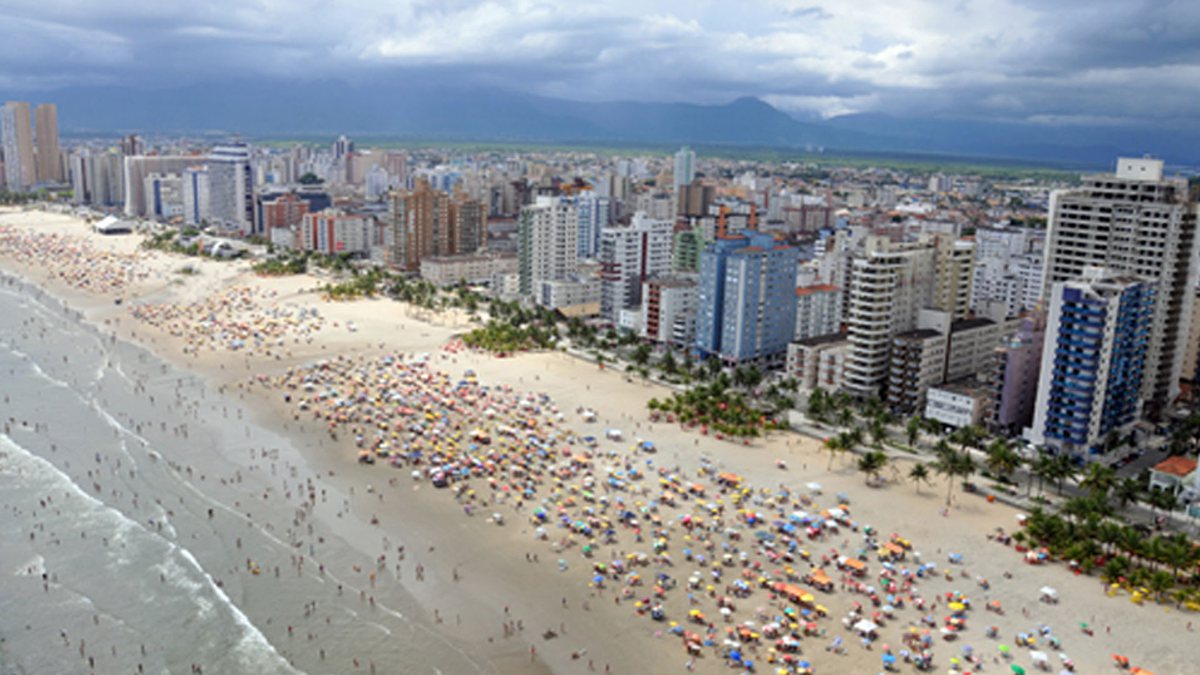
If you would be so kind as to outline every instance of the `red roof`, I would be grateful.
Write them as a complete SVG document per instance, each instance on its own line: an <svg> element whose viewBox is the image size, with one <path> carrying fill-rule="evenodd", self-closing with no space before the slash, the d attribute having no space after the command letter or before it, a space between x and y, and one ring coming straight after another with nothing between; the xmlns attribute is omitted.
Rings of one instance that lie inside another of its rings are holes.
<svg viewBox="0 0 1200 675"><path fill-rule="evenodd" d="M1196 470L1198 464L1197 460L1179 456L1175 456L1167 459L1161 462L1152 469L1157 472L1169 474L1180 477L1186 477Z"/></svg>
<svg viewBox="0 0 1200 675"><path fill-rule="evenodd" d="M796 288L796 296L802 296L816 293L827 292L835 292L840 290L837 286L826 284L817 284L815 285L805 286Z"/></svg>

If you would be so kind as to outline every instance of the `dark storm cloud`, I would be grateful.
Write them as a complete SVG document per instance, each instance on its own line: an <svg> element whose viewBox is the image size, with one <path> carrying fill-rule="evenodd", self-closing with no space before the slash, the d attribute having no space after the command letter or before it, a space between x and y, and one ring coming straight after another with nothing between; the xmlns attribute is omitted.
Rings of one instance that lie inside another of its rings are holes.
<svg viewBox="0 0 1200 675"><path fill-rule="evenodd" d="M1196 116L1200 94L1200 2L1088 0L982 0L952 4L935 0L859 0L855 3L785 0L729 3L712 0L613 1L589 4L559 0L411 0L407 1L213 0L190 2L11 0L0 7L0 87L15 89L134 81L149 84L205 82L231 77L366 79L397 74L453 74L455 79L583 100L683 100L711 102L756 95L794 112L826 115L858 111L1028 119L1184 119Z"/></svg>

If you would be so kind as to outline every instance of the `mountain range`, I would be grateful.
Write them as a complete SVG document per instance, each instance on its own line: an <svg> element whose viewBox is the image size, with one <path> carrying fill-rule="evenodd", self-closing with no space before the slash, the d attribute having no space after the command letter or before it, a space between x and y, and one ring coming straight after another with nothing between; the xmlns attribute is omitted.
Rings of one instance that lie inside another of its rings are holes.
<svg viewBox="0 0 1200 675"><path fill-rule="evenodd" d="M237 133L248 137L277 139L327 136L340 133L378 138L549 143L738 146L784 149L893 153L1031 162L1066 167L1107 167L1117 155L1153 154L1177 165L1200 165L1200 127L1177 129L1115 125L1063 125L954 119L896 117L874 112L823 119L798 119L756 98L742 98L720 105L637 102L582 102L485 87L471 87L435 82L389 81L352 83L337 80L303 81L235 81L154 88L127 86L73 86L50 91L0 93L4 99L57 102L63 134L98 134L130 131L176 133Z"/></svg>

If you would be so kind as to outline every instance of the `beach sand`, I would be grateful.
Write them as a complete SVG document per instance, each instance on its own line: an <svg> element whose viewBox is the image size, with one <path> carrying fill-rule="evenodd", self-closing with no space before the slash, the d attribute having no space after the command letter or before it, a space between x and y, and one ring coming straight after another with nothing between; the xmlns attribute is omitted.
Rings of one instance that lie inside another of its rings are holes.
<svg viewBox="0 0 1200 675"><path fill-rule="evenodd" d="M990 661L997 642L983 637L984 626L998 626L1001 641L1011 646L1014 634L1050 625L1081 673L1111 668L1109 653L1122 653L1155 672L1189 672L1187 616L1157 605L1135 606L1126 599L1105 597L1098 577L1075 576L1061 565L1029 567L1014 550L987 540L988 532L1016 529L1016 509L960 494L952 508L944 512L945 484L938 480L918 490L904 481L873 489L842 458L830 463L816 440L784 432L744 447L647 419L645 401L670 392L559 353L524 354L502 359L479 353L441 349L468 325L463 317L431 316L387 299L332 304L313 291L322 280L307 276L264 279L251 274L246 263L210 261L136 250L137 236L99 237L74 218L40 212L0 213L0 225L84 238L94 250L137 257L141 275L117 290L81 289L45 265L2 256L2 269L29 278L84 312L89 321L149 349L178 366L201 374L216 388L245 405L251 420L290 439L306 474L349 502L349 510L335 500L316 505L310 518L337 533L353 551L326 551L329 560L373 559L383 553L382 538L390 541L389 569L395 564L396 542L405 542L405 559L398 573L376 575L377 586L396 584L416 598L426 613L424 624L488 663L493 672L587 672L589 660L599 672L681 672L687 657L677 637L661 636L665 627L594 594L578 552L570 552L570 571L558 572L555 553L533 537L533 527L517 515L501 528L478 516L468 519L450 496L389 467L360 465L350 439L332 440L319 423L294 420L276 391L246 385L253 375L274 375L335 354L368 359L385 353L430 354L430 365L457 377L470 368L481 382L549 396L579 433L602 436L605 428L621 428L628 439L645 438L659 446L654 461L695 476L704 458L760 487L788 486L794 491L813 481L822 483L826 507L838 491L848 493L855 522L911 539L924 560L955 573L951 581L938 574L920 581L920 594L930 600L956 590L968 594L975 604L964 637L935 645L940 669L968 643L985 656L987 671L1008 672ZM235 350L205 347L133 317L138 303L197 303L237 284L259 290L273 306L317 311L323 322L318 330L283 334L279 343ZM805 640L803 655L823 673L878 673L880 648L867 652L839 622L852 603L864 597L839 591L819 598L830 610L825 638ZM861 535L843 531L840 537L812 543L813 555L857 548ZM909 608L882 629L880 642L898 646L900 633L919 614ZM1056 606L1038 602L1039 587L1057 587L1063 600ZM371 587L368 568L341 570L360 587ZM569 412L581 407L596 409L600 419L587 425ZM716 672L724 663L711 655L696 662L697 671ZM838 634L846 639L846 654L834 655L824 648ZM1003 601L1005 615L983 612L982 606L993 598ZM685 579L695 567L679 561L671 576ZM506 638L505 622L518 620L525 630ZM263 630L272 643L287 642L275 627ZM1017 664L1029 666L1027 651L1015 650ZM253 619L254 596L239 600ZM951 552L963 555L962 566L947 564ZM547 641L540 634L562 628L566 633ZM1084 621L1097 633L1089 638L1077 628ZM424 581L415 581L416 564L424 567ZM748 604L767 604L760 591ZM979 588L976 578L988 579L990 591ZM198 273L177 274L187 264ZM526 562L532 552L541 562Z"/></svg>

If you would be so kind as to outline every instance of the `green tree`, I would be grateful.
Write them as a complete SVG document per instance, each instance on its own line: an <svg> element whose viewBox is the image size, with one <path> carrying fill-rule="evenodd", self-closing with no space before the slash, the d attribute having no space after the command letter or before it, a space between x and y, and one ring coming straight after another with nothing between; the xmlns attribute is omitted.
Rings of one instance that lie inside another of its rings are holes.
<svg viewBox="0 0 1200 675"><path fill-rule="evenodd" d="M987 451L986 465L993 473L1002 478L1009 478L1021 464L1021 458L1005 438L997 438L988 446Z"/></svg>
<svg viewBox="0 0 1200 675"><path fill-rule="evenodd" d="M919 439L920 433L922 429L922 425L920 417L915 416L910 418L906 424L906 430L908 445L912 447L915 447Z"/></svg>
<svg viewBox="0 0 1200 675"><path fill-rule="evenodd" d="M916 485L917 493L920 494L920 487L921 483L928 483L930 480L930 474L927 466L923 463L915 463L910 469L908 475L909 479Z"/></svg>
<svg viewBox="0 0 1200 675"><path fill-rule="evenodd" d="M632 360L639 366L643 366L647 364L651 355L651 351L649 346L643 343L644 344L639 344L632 354Z"/></svg>
<svg viewBox="0 0 1200 675"><path fill-rule="evenodd" d="M1131 502L1136 502L1140 497L1142 490L1140 483L1136 478L1131 477L1127 477L1116 483L1113 489L1113 496L1117 500L1119 507L1123 509Z"/></svg>
<svg viewBox="0 0 1200 675"><path fill-rule="evenodd" d="M887 438L887 430L886 423L881 415L877 415L871 419L869 430L873 443L876 448L882 449L884 442Z"/></svg>
<svg viewBox="0 0 1200 675"><path fill-rule="evenodd" d="M810 392L808 396L806 411L806 415L812 420L819 422L824 422L829 409L829 400L825 391L821 388L817 387Z"/></svg>
<svg viewBox="0 0 1200 675"><path fill-rule="evenodd" d="M836 456L845 449L845 438L840 434L825 439L824 444L824 448L829 454L829 462L826 469L831 471L833 462Z"/></svg>
<svg viewBox="0 0 1200 675"><path fill-rule="evenodd" d="M1085 489L1092 495L1106 498L1116 483L1116 473L1113 468L1100 462L1092 462L1088 466L1079 482L1080 487Z"/></svg>
<svg viewBox="0 0 1200 675"><path fill-rule="evenodd" d="M858 461L858 470L865 474L869 482L878 479L879 474L886 468L889 460L887 454L876 449L861 456Z"/></svg>
<svg viewBox="0 0 1200 675"><path fill-rule="evenodd" d="M956 479L966 480L975 472L976 468L973 460L967 452L950 450L937 458L933 465L935 471L946 478L948 487L946 501L947 507L951 504L953 488Z"/></svg>

